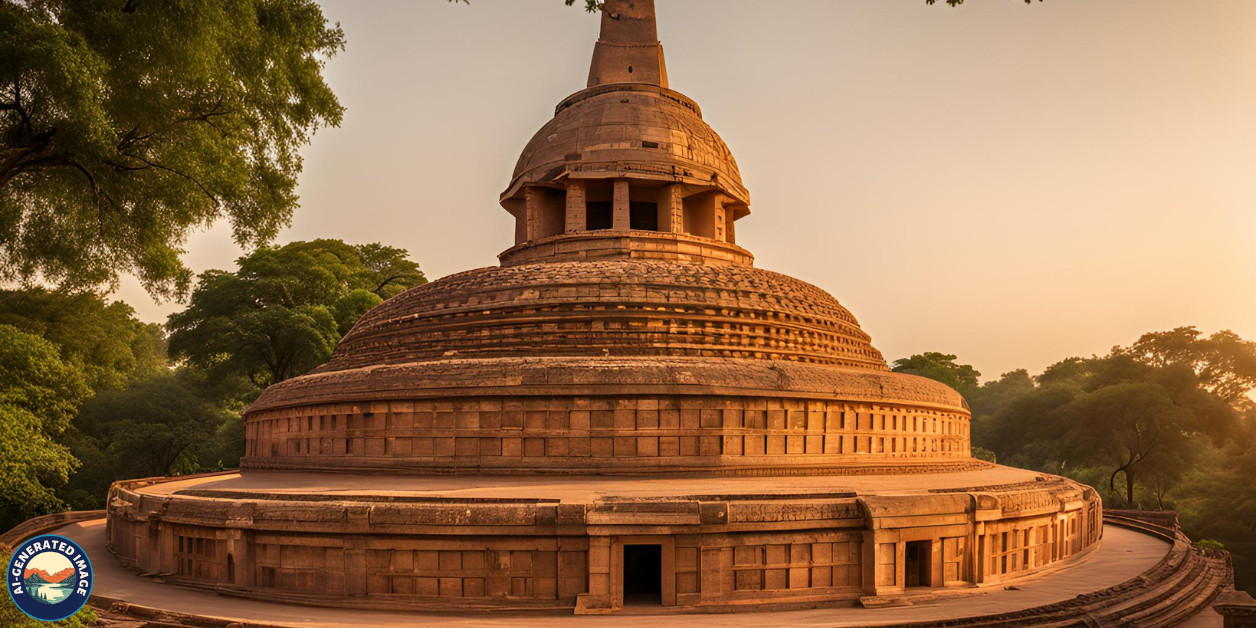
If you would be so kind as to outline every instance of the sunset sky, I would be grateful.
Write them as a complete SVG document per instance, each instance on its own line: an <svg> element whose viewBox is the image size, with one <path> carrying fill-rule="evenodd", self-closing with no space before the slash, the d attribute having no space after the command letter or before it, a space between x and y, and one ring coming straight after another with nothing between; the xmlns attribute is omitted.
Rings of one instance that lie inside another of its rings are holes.
<svg viewBox="0 0 1256 628"><path fill-rule="evenodd" d="M753 198L752 215L738 223L738 242L757 256L757 266L799 277L832 293L855 314L889 360L928 350L954 352L989 378L1022 366L1035 373L1063 356L1100 354L1150 331L1195 324L1208 333L1225 327L1256 340L1256 4L1251 0L1052 0L1026 5L1016 0L970 0L964 7L926 6L924 0L656 0L672 88L694 98L734 152ZM496 263L496 254L512 245L513 219L496 203L522 148L562 98L584 87L599 21L559 0L472 0L470 7L437 0L324 0L324 10L347 34L348 50L328 63L327 77L348 110L343 127L321 132L307 150L300 209L279 242L325 237L406 247L431 278ZM191 238L185 259L195 271L231 267L239 254L224 223ZM116 294L147 320L162 322L179 303L156 304L130 279Z"/></svg>

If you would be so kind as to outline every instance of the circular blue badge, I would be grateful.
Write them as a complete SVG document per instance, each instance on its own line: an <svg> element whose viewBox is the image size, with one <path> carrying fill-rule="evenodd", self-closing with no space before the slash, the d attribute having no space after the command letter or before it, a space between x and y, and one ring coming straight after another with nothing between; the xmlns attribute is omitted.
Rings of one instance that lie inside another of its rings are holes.
<svg viewBox="0 0 1256 628"><path fill-rule="evenodd" d="M70 539L54 535L42 535L28 540L15 548L6 573L8 591L16 606L31 618L43 621L59 621L73 615L88 602L94 579L91 563L85 551Z"/></svg>

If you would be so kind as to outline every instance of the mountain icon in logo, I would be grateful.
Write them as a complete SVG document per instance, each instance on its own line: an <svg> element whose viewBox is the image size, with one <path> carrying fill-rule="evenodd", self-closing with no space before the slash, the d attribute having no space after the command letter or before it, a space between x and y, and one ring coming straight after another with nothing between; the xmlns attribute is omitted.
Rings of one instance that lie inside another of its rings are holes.
<svg viewBox="0 0 1256 628"><path fill-rule="evenodd" d="M90 596L93 574L90 562L84 550L69 539L54 535L43 535L26 541L14 549L5 574L9 594L16 606L25 614L40 621L58 621L74 614L86 603Z"/></svg>

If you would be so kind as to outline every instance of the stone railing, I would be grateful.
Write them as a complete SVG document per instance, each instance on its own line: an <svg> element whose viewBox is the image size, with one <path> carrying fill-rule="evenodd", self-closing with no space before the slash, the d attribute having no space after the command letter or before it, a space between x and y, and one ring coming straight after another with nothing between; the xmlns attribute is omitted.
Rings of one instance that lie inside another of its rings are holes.
<svg viewBox="0 0 1256 628"><path fill-rule="evenodd" d="M74 523L102 518L107 514L102 509L92 511L74 511L47 515L28 520L11 529L0 536L0 551L8 553L12 548L28 538Z"/></svg>

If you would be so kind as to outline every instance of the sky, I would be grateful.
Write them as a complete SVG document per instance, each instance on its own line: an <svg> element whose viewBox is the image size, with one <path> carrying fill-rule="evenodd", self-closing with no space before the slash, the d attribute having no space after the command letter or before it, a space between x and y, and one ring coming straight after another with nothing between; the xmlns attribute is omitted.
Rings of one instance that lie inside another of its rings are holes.
<svg viewBox="0 0 1256 628"><path fill-rule="evenodd" d="M1148 332L1195 324L1207 333L1226 328L1256 340L1256 4L1242 0L973 0L958 9L914 0L656 0L671 87L699 101L706 119L729 143L752 195L752 215L738 222L738 243L757 255L756 266L798 277L831 292L853 313L889 360L927 351L954 353L990 378L1021 367L1036 373L1064 357L1103 354ZM431 279L496 263L496 255L513 244L513 220L496 202L522 149L564 97L584 87L599 20L558 0L473 0L469 6L437 0L323 0L325 16L342 24L349 46L326 66L326 78L348 110L342 126L320 132L305 152L300 208L279 243L327 237L407 248ZM195 271L233 268L240 251L222 222L189 237L185 262ZM154 303L131 278L113 296L130 303L144 320L163 322L179 303Z"/></svg>

